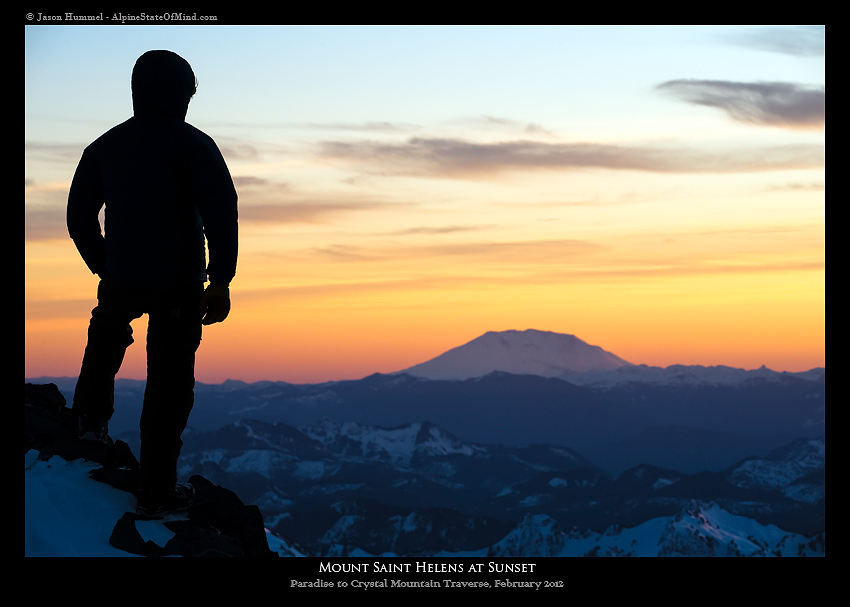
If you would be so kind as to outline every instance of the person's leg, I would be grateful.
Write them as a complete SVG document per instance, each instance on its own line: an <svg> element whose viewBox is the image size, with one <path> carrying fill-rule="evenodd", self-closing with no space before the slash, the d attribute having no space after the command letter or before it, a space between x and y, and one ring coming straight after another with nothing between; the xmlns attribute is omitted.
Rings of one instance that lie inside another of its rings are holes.
<svg viewBox="0 0 850 607"><path fill-rule="evenodd" d="M85 419L103 421L104 426L112 416L114 411L114 386L115 376L121 367L127 347L133 343L132 329L129 323L142 315L142 311L135 305L134 298L127 288L109 279L100 280L97 293L98 305L93 309L88 331L88 338L81 369L75 389L72 410L79 420Z"/></svg>
<svg viewBox="0 0 850 607"><path fill-rule="evenodd" d="M142 415L140 422L141 438L140 464L141 489L150 493L173 492L176 482L176 467L182 445L181 435L187 424L194 401L194 374L195 354L201 339L201 321L199 305L203 289L202 283L192 283L173 289L165 290L156 295L150 308L147 341L148 373Z"/></svg>

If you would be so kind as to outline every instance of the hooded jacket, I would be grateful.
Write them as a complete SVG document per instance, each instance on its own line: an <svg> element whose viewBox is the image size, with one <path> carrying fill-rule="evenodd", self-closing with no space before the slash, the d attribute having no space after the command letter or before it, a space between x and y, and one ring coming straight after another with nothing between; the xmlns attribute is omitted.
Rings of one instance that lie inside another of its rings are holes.
<svg viewBox="0 0 850 607"><path fill-rule="evenodd" d="M237 196L231 177L221 153L211 138L185 121L188 104L195 90L195 77L188 62L170 51L151 51L138 58L132 74L133 117L105 133L85 149L74 175L68 198L67 221L69 233L89 269L102 277L105 273L123 283L149 287L169 286L185 282L208 279L214 284L227 284L235 276L238 244ZM105 205L104 232L97 215ZM209 266L206 262L205 239L209 249Z"/></svg>

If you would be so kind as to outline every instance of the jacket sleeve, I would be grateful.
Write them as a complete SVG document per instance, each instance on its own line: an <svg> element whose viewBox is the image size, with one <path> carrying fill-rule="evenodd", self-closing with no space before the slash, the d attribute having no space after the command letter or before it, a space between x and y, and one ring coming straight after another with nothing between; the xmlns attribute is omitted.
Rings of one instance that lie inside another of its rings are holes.
<svg viewBox="0 0 850 607"><path fill-rule="evenodd" d="M191 178L197 207L201 218L209 252L209 260L207 274L211 284L227 284L235 277L238 251L238 225L237 194L230 173L218 148L211 139L205 138L191 171Z"/></svg>
<svg viewBox="0 0 850 607"><path fill-rule="evenodd" d="M98 215L104 204L103 186L98 166L92 157L92 152L88 148L84 152L76 170L69 192L66 220L69 233L88 268L95 274L103 275L106 270L106 254L105 243Z"/></svg>

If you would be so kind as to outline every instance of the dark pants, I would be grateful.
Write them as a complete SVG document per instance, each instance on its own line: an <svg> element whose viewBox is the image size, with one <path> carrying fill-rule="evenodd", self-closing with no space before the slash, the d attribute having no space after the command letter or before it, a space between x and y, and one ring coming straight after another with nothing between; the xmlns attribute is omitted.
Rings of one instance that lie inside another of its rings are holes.
<svg viewBox="0 0 850 607"><path fill-rule="evenodd" d="M186 426L194 401L194 374L195 354L201 340L201 317L199 308L203 287L201 282L186 283L175 287L154 289L128 286L107 278L100 281L98 288L98 305L93 310L88 332L88 341L74 397L73 410L79 415L91 414L111 418L114 411L114 379L122 364L126 348L133 343L131 321L147 313L149 317L147 337L147 380L140 423L141 439L140 465L141 489L157 492L173 488L176 481L176 467L182 445L181 435Z"/></svg>

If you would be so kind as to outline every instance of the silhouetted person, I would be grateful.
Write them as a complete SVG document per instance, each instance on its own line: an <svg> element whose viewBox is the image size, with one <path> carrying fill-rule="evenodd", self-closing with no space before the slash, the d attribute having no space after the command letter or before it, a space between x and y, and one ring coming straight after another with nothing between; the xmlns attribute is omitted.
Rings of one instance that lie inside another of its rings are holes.
<svg viewBox="0 0 850 607"><path fill-rule="evenodd" d="M131 321L148 313L147 380L140 426L141 434L139 512L150 515L189 507L194 498L192 485L177 484L176 466L182 444L181 437L194 402L194 363L203 325L224 321L230 309L229 284L235 274L237 255L237 194L222 155L212 139L183 120L196 89L196 78L188 62L170 51L148 51L137 60L132 75L133 117L105 133L85 149L75 173L68 199L67 222L70 235L89 269L100 277L97 293L98 304L92 311L87 345L72 405L82 439L106 440L114 405L114 380L128 346L133 342ZM102 234L98 213L105 205L105 226ZM206 262L205 239L209 248L209 266Z"/></svg>

